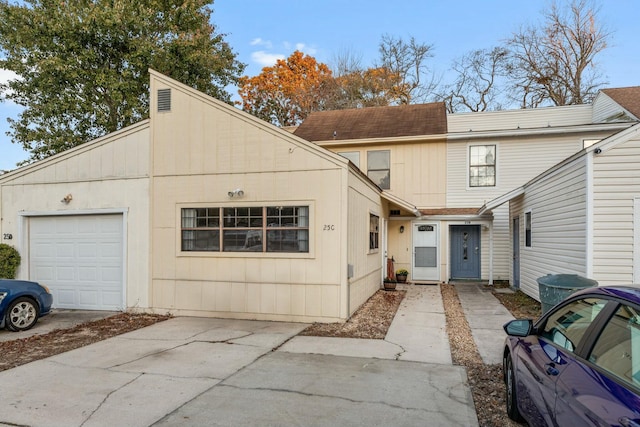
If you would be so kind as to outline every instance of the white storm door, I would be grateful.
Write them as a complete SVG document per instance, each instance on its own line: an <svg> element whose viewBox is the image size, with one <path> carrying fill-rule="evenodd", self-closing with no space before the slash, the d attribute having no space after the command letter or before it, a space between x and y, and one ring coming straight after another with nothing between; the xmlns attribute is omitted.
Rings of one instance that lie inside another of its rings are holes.
<svg viewBox="0 0 640 427"><path fill-rule="evenodd" d="M118 213L108 215L72 215L33 217L29 218L29 261L30 279L44 283L52 290L54 308L98 310L123 310L123 217Z"/></svg>
<svg viewBox="0 0 640 427"><path fill-rule="evenodd" d="M414 223L412 229L413 251L413 263L412 280L419 281L439 281L438 244L438 224Z"/></svg>

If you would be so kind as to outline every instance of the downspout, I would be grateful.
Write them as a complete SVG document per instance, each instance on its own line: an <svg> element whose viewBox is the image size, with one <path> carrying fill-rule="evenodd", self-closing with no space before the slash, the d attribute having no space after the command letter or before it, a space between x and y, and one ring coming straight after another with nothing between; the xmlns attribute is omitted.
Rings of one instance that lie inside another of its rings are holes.
<svg viewBox="0 0 640 427"><path fill-rule="evenodd" d="M593 193L594 188L593 181L593 164L595 151L590 151L586 157L586 184L585 188L586 194L586 231L585 271L585 276L588 278L593 278L594 246L593 248L594 232Z"/></svg>

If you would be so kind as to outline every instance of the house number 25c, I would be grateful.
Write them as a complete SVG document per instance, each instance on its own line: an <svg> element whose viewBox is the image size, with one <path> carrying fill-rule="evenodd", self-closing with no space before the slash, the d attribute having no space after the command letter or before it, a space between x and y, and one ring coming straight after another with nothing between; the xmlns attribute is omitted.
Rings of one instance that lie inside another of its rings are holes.
<svg viewBox="0 0 640 427"><path fill-rule="evenodd" d="M323 231L334 231L335 229L335 225L331 224L325 224L323 227Z"/></svg>
<svg viewBox="0 0 640 427"><path fill-rule="evenodd" d="M6 233L3 234L3 239L6 240L12 240L13 237L12 234Z"/></svg>

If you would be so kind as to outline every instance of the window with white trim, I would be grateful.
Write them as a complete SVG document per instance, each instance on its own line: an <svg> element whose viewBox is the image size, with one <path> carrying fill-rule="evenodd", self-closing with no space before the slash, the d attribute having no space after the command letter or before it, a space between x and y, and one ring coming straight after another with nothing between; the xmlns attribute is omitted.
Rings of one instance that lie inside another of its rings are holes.
<svg viewBox="0 0 640 427"><path fill-rule="evenodd" d="M309 253L309 206L269 206L267 207L235 207L181 208L181 251L190 252L198 251L211 252L264 252Z"/></svg>
<svg viewBox="0 0 640 427"><path fill-rule="evenodd" d="M379 248L379 216L370 213L370 219L369 224L370 222L369 233L369 250L375 250Z"/></svg>
<svg viewBox="0 0 640 427"><path fill-rule="evenodd" d="M532 212L530 211L525 213L525 246L528 247L532 247Z"/></svg>
<svg viewBox="0 0 640 427"><path fill-rule="evenodd" d="M496 145L478 145L469 147L469 187L479 187L496 186Z"/></svg>

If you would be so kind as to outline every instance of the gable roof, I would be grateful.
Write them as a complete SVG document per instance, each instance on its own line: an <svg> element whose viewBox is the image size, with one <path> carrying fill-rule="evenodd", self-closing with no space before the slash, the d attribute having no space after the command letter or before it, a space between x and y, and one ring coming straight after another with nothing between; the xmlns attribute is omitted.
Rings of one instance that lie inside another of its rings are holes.
<svg viewBox="0 0 640 427"><path fill-rule="evenodd" d="M317 112L310 114L294 132L295 135L310 141L348 140L378 138L391 138L404 136L441 135L447 133L447 125L446 110L443 102L424 104L415 104L396 106L375 107Z"/></svg>
<svg viewBox="0 0 640 427"><path fill-rule="evenodd" d="M602 92L608 96L638 119L640 119L640 86L634 86L632 87L602 89Z"/></svg>

